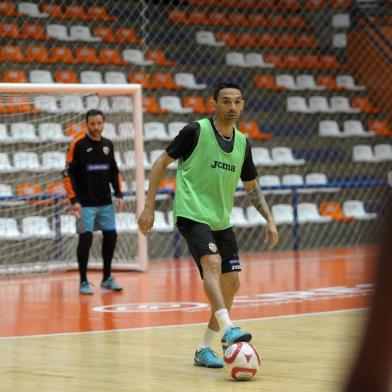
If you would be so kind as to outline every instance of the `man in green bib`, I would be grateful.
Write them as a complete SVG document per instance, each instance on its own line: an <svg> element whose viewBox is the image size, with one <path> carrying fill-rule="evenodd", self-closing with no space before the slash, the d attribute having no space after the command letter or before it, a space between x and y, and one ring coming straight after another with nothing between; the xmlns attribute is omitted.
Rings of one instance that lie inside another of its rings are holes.
<svg viewBox="0 0 392 392"><path fill-rule="evenodd" d="M145 235L153 228L154 219L155 197L167 166L177 159L179 160L176 178L176 191L173 210L174 220L181 234L185 238L203 279L204 289L212 308L210 320L194 358L194 365L215 368L223 368L223 362L210 347L220 331L223 333L222 344L224 350L235 342L249 342L252 337L250 333L234 326L228 315L240 285L238 273L241 269L236 239L230 223L230 217L233 206L235 191L240 177L250 201L267 221L265 232L265 241L271 249L278 241L278 233L274 220L258 184L256 169L253 162L250 145L245 136L237 130L235 124L245 106L241 88L235 83L223 82L216 87L213 98L214 117L201 119L184 127L159 158L154 162L149 179L149 186L144 209L138 221L140 231Z"/></svg>

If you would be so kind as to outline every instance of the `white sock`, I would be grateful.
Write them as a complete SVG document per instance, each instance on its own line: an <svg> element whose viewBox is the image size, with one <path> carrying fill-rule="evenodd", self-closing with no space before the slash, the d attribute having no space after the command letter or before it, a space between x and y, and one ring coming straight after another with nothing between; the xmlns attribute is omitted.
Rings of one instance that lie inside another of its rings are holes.
<svg viewBox="0 0 392 392"><path fill-rule="evenodd" d="M229 316L228 310L225 308L221 308L223 309L220 309L215 312L215 316L218 322L219 326L221 330L225 330L230 327L234 325L233 324L230 319Z"/></svg>
<svg viewBox="0 0 392 392"><path fill-rule="evenodd" d="M203 336L202 343L199 345L198 350L199 350L206 347L211 347L215 340L217 339L218 335L218 331L211 330L211 329L207 327L205 331Z"/></svg>

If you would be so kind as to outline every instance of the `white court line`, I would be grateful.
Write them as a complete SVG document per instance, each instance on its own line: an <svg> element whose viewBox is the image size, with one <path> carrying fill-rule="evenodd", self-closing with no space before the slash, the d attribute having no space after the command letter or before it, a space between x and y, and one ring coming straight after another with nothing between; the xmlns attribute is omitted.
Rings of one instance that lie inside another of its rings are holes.
<svg viewBox="0 0 392 392"><path fill-rule="evenodd" d="M56 272L52 274L42 274L42 278L39 274L28 277L5 277L5 279L0 279L0 285L9 284L9 281L14 278L13 284L22 283L26 283L26 281L30 284L42 284L42 280L49 278L50 282L79 280L79 276L78 274L68 277L53 277ZM248 265L253 265L263 263L263 265L280 264L284 264L296 262L295 256L278 259L269 259L270 255L264 258L264 256L257 254L258 260L249 260L245 262L243 260L243 266ZM352 254L328 256L328 261L329 260L340 259L353 259L359 256L377 256L379 252L369 251L361 251ZM160 273L163 271L184 271L195 270L197 269L196 264L192 266L185 266L165 267L149 270L145 273L151 274ZM319 255L321 256L299 256L299 262L313 262L320 261L322 258L327 256ZM143 272L129 271L131 272L118 272L119 277L120 275L126 273L132 273L143 274ZM252 257L250 254L244 254L241 256ZM181 263L181 259L179 259L177 263Z"/></svg>
<svg viewBox="0 0 392 392"><path fill-rule="evenodd" d="M201 323L182 324L164 325L160 326L142 327L119 329L92 331L79 332L59 333L35 335L17 336L0 337L0 340L9 340L24 339L35 338L50 337L73 336L97 334L105 333L120 332L135 332L147 330L164 329L170 328L189 327L197 326L202 325L206 325L208 322L199 322ZM240 319L236 319L235 322L239 321L241 322L258 321L280 319L292 318L299 317L318 316L338 314L345 313L349 313L357 311L363 311L368 308L354 308L352 309L348 309L331 311L307 313L299 314L293 314L277 316L267 317L254 318Z"/></svg>

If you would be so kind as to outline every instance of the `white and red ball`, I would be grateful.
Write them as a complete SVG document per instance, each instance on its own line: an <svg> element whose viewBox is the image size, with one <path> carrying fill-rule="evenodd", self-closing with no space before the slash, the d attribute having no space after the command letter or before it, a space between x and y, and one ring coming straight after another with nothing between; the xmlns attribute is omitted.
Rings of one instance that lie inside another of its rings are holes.
<svg viewBox="0 0 392 392"><path fill-rule="evenodd" d="M255 376L259 369L261 364L260 358L258 353L254 347L250 343L242 342L238 342L240 343L235 343L227 348L224 354L223 361L224 359L224 369L228 376L236 380L241 380L241 381L250 379Z"/></svg>

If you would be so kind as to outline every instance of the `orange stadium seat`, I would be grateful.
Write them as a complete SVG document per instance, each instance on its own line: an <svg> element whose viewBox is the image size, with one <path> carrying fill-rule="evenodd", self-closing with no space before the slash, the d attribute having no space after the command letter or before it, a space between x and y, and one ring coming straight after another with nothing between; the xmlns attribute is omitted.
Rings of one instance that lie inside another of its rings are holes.
<svg viewBox="0 0 392 392"><path fill-rule="evenodd" d="M279 47L290 47L292 48L297 46L295 39L293 34L292 34L285 33L281 34L277 37L276 46Z"/></svg>
<svg viewBox="0 0 392 392"><path fill-rule="evenodd" d="M275 67L282 67L283 63L282 60L282 56L278 54L268 53L267 52L264 56L264 60L266 63L275 65Z"/></svg>
<svg viewBox="0 0 392 392"><path fill-rule="evenodd" d="M306 29L310 27L308 24L306 24L303 17L299 15L291 15L293 16L288 16L286 19L286 27L289 28L295 28Z"/></svg>
<svg viewBox="0 0 392 392"><path fill-rule="evenodd" d="M266 19L263 14L252 14L248 16L248 22L250 26L259 27L265 27L267 26L267 22Z"/></svg>
<svg viewBox="0 0 392 392"><path fill-rule="evenodd" d="M321 86L325 86L328 90L335 91L345 90L344 89L343 87L337 85L335 80L333 76L331 75L319 75L318 77L317 75L316 81L317 85Z"/></svg>
<svg viewBox="0 0 392 392"><path fill-rule="evenodd" d="M245 33L239 33L238 35L237 42L237 46L240 47L257 47L258 45L258 43L256 37L253 33L249 32Z"/></svg>
<svg viewBox="0 0 392 392"><path fill-rule="evenodd" d="M94 48L84 47L80 47L75 49L75 63L78 64L82 63L95 64L99 64L96 53L96 51Z"/></svg>
<svg viewBox="0 0 392 392"><path fill-rule="evenodd" d="M353 97L351 100L351 106L354 108L360 109L362 111L368 113L378 113L380 112L380 108L374 107L370 101L369 98L361 96L356 96L358 97Z"/></svg>
<svg viewBox="0 0 392 392"><path fill-rule="evenodd" d="M162 115L167 113L167 110L163 109L159 107L155 97L151 96L144 96L143 99L143 106L144 110L151 114L153 114Z"/></svg>
<svg viewBox="0 0 392 392"><path fill-rule="evenodd" d="M280 91L284 90L284 88L285 87L276 85L276 82L274 76L269 74L257 74L255 78L255 84L257 88L269 90L273 90Z"/></svg>
<svg viewBox="0 0 392 392"><path fill-rule="evenodd" d="M218 26L225 26L230 24L229 22L226 14L221 12L212 12L211 14L210 12L208 19L208 23L209 25Z"/></svg>
<svg viewBox="0 0 392 392"><path fill-rule="evenodd" d="M274 0L253 0L251 8L264 9L275 9L276 7Z"/></svg>
<svg viewBox="0 0 392 392"><path fill-rule="evenodd" d="M51 48L51 55L50 57L53 63L60 63L73 64L75 61L74 57L72 53L71 49L64 46L58 46Z"/></svg>
<svg viewBox="0 0 392 392"><path fill-rule="evenodd" d="M153 87L147 73L140 71L138 72L131 72L128 77L128 81L131 83L141 84L143 88L148 89L154 88Z"/></svg>
<svg viewBox="0 0 392 392"><path fill-rule="evenodd" d="M248 137L252 139L265 140L269 139L273 136L269 133L262 133L260 130L259 126L256 121L241 121L238 126L239 130Z"/></svg>
<svg viewBox="0 0 392 392"><path fill-rule="evenodd" d="M21 183L16 186L16 195L19 196L37 196L42 194L43 193L42 188L40 184L26 183ZM45 200L41 200L35 199L37 200L28 200L28 203L35 204L49 204L47 203L51 201Z"/></svg>
<svg viewBox="0 0 392 392"><path fill-rule="evenodd" d="M120 28L116 30L115 34L115 38L117 42L126 43L131 43L137 45L142 44L143 40L139 39L134 29L132 28Z"/></svg>
<svg viewBox="0 0 392 392"><path fill-rule="evenodd" d="M332 7L336 9L347 9L351 7L351 0L333 0L332 3Z"/></svg>
<svg viewBox="0 0 392 392"><path fill-rule="evenodd" d="M189 13L188 24L191 25L207 25L210 23L206 12L202 11L194 10Z"/></svg>
<svg viewBox="0 0 392 392"><path fill-rule="evenodd" d="M181 88L181 86L180 86L175 83L171 74L163 72L155 72L151 77L151 84L153 89L166 89L175 90Z"/></svg>
<svg viewBox="0 0 392 392"><path fill-rule="evenodd" d="M301 68L310 69L316 69L321 67L320 61L317 55L310 54L306 54L301 57Z"/></svg>
<svg viewBox="0 0 392 392"><path fill-rule="evenodd" d="M275 47L276 45L276 39L274 35L270 33L261 33L263 34L258 34L257 37L258 46L261 47Z"/></svg>
<svg viewBox="0 0 392 392"><path fill-rule="evenodd" d="M322 9L326 8L327 4L326 5L326 0L307 0L306 4L306 8L309 9Z"/></svg>
<svg viewBox="0 0 392 392"><path fill-rule="evenodd" d="M17 23L0 23L0 38L10 38L17 39L19 38L19 34L18 27L16 24Z"/></svg>
<svg viewBox="0 0 392 392"><path fill-rule="evenodd" d="M98 63L101 64L106 64L121 65L128 64L128 62L123 61L120 53L118 49L105 48L101 48L99 52Z"/></svg>
<svg viewBox="0 0 392 392"><path fill-rule="evenodd" d="M278 8L288 10L299 10L301 7L301 5L299 1L297 0L280 0L278 3Z"/></svg>
<svg viewBox="0 0 392 392"><path fill-rule="evenodd" d="M392 136L392 131L389 127L387 122L383 120L370 120L368 123L368 129L371 131L375 132L377 135L386 137L391 136Z"/></svg>
<svg viewBox="0 0 392 392"><path fill-rule="evenodd" d="M79 79L77 75L74 71L70 70L57 70L54 75L55 82L60 83L79 83Z"/></svg>
<svg viewBox="0 0 392 392"><path fill-rule="evenodd" d="M85 20L86 18L84 7L80 5L74 4L70 4L65 7L65 12L63 17L66 19L74 19Z"/></svg>
<svg viewBox="0 0 392 392"><path fill-rule="evenodd" d="M341 65L339 64L335 55L321 55L320 58L320 66L323 68L329 68L336 69L340 68Z"/></svg>
<svg viewBox="0 0 392 392"><path fill-rule="evenodd" d="M300 47L311 48L316 48L321 46L316 42L314 37L311 35L303 33L304 34L301 34L296 36L296 46Z"/></svg>
<svg viewBox="0 0 392 392"><path fill-rule="evenodd" d="M176 180L173 178L166 178L161 180L159 187L160 190L166 190L175 191L176 189Z"/></svg>
<svg viewBox="0 0 392 392"><path fill-rule="evenodd" d="M189 108L193 109L193 111L197 113L206 114L210 113L209 109L207 107L204 102L203 98L199 96L185 96L183 99L183 105L185 108Z"/></svg>
<svg viewBox="0 0 392 392"><path fill-rule="evenodd" d="M206 106L209 113L213 113L214 111L213 98L214 97L211 96L207 97L207 101L206 99L207 104Z"/></svg>
<svg viewBox="0 0 392 392"><path fill-rule="evenodd" d="M42 26L38 24L24 23L21 29L20 38L28 40L28 39L43 40L49 40L50 38L51 37L47 36Z"/></svg>
<svg viewBox="0 0 392 392"><path fill-rule="evenodd" d="M112 42L110 43L116 42L115 38L114 37L113 31L110 27L104 26L98 26L94 28L93 33L94 36L97 37L102 38L100 39L104 42Z"/></svg>
<svg viewBox="0 0 392 392"><path fill-rule="evenodd" d="M13 95L9 95L11 96L7 96L6 102L5 104L7 109L6 109L8 113L37 113L38 111L32 104L31 99L25 96Z"/></svg>
<svg viewBox="0 0 392 392"><path fill-rule="evenodd" d="M267 23L268 27L273 28L284 28L286 25L286 20L282 15L278 14L274 14L267 17Z"/></svg>
<svg viewBox="0 0 392 392"><path fill-rule="evenodd" d="M147 50L146 53L146 60L150 60L155 62L154 63L158 65L170 67L174 67L176 64L176 62L172 60L167 59L166 56L165 52L164 52L160 50Z"/></svg>
<svg viewBox="0 0 392 392"><path fill-rule="evenodd" d="M292 53L289 53L289 54L281 56L281 64L280 66L284 68L302 68L302 59L300 55Z"/></svg>
<svg viewBox="0 0 392 392"><path fill-rule="evenodd" d="M235 12L228 14L228 23L229 25L240 26L248 26L249 24L249 22L247 17L245 14L236 12Z"/></svg>
<svg viewBox="0 0 392 392"><path fill-rule="evenodd" d="M26 62L26 60L23 56L21 49L19 46L10 45L6 45L1 47L0 56L0 61L3 62L7 61L14 62L22 62L20 63Z"/></svg>
<svg viewBox="0 0 392 392"><path fill-rule="evenodd" d="M64 17L63 12L61 6L56 4L51 3L49 4L43 4L42 6L42 10L43 12L48 14L52 17L56 18L61 19Z"/></svg>
<svg viewBox="0 0 392 392"><path fill-rule="evenodd" d="M50 182L46 184L46 192L47 194L56 196L60 195L64 195L64 198L61 198L60 201L66 204L70 203L69 202L68 197L66 197L66 191L65 187L64 182Z"/></svg>
<svg viewBox="0 0 392 392"><path fill-rule="evenodd" d="M325 201L320 204L320 214L323 216L328 216L332 217L333 220L343 222L349 222L354 220L354 217L350 216L346 216L343 211L341 203L340 203L336 201Z"/></svg>
<svg viewBox="0 0 392 392"><path fill-rule="evenodd" d="M187 25L185 24L189 24L188 21L188 19L185 11L184 10L174 9L169 11L168 16L169 20L172 22Z"/></svg>
<svg viewBox="0 0 392 392"><path fill-rule="evenodd" d="M37 45L31 45L27 47L26 52L26 60L29 62L36 62L40 63L49 64L51 63L51 59L49 57L48 51L46 47Z"/></svg>
<svg viewBox="0 0 392 392"><path fill-rule="evenodd" d="M16 6L13 2L5 1L1 1L0 4L0 15L1 15L16 17L21 15L16 11Z"/></svg>
<svg viewBox="0 0 392 392"><path fill-rule="evenodd" d="M87 12L86 19L91 21L96 20L114 21L117 19L116 18L108 14L107 10L105 7L101 6L90 6L87 10Z"/></svg>
<svg viewBox="0 0 392 392"><path fill-rule="evenodd" d="M68 123L66 124L66 128L65 132L67 136L75 137L78 135L87 131L87 126L85 122L83 120L82 122Z"/></svg>
<svg viewBox="0 0 392 392"><path fill-rule="evenodd" d="M237 46L236 38L233 33L229 32L221 32L221 31L217 33L216 36L217 41L224 42L226 46L233 47Z"/></svg>
<svg viewBox="0 0 392 392"><path fill-rule="evenodd" d="M27 78L25 72L26 71L21 70L11 69L7 69L3 71L3 82L8 83L27 83Z"/></svg>

